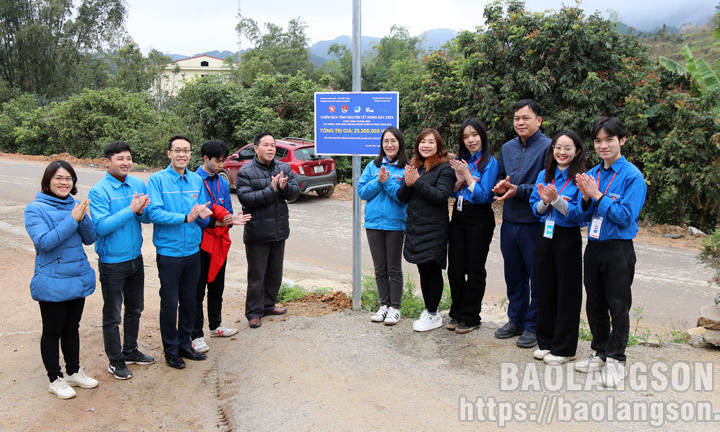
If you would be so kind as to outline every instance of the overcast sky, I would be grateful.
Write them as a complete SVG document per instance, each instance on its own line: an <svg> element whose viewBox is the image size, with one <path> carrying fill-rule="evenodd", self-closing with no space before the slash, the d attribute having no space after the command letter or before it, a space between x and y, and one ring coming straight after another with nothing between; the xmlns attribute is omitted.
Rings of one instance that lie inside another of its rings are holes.
<svg viewBox="0 0 720 432"><path fill-rule="evenodd" d="M146 53L151 47L163 52L189 55L212 50L237 50L238 42L235 30L238 12L238 0L128 0L127 30ZM472 30L482 23L483 0L362 0L362 35L381 37L387 35L391 26L397 24L408 28L412 35L417 35L426 30L441 28L457 30ZM312 43L352 34L352 0L241 0L241 14L260 23L271 22L284 27L289 20L298 17L308 25L307 33ZM605 17L610 9L618 12L621 21L640 29L662 22L679 27L684 23L704 23L716 11L715 7L720 0L583 0L581 6L588 13L600 10ZM561 8L563 4L575 5L575 0L525 0L526 7L533 11ZM251 47L247 41L242 41L243 49Z"/></svg>

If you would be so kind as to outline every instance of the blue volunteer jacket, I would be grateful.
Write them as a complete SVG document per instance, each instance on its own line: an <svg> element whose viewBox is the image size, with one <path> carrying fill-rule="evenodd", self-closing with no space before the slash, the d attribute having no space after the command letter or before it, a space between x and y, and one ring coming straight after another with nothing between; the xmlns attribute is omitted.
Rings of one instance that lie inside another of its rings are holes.
<svg viewBox="0 0 720 432"><path fill-rule="evenodd" d="M365 228L390 231L404 231L407 214L407 204L400 202L397 198L397 193L404 177L404 168L399 168L396 163L390 163L385 157L380 167L376 167L374 160L367 164L358 182L358 194L361 199L366 200L365 209ZM378 175L382 166L389 172L388 180L382 183L378 180Z"/></svg>
<svg viewBox="0 0 720 432"><path fill-rule="evenodd" d="M481 152L476 152L467 162L471 169L470 173L476 182L472 192L469 189L465 184L458 192L453 192L452 196L456 198L462 195L464 203L475 204L486 204L494 202L492 190L497 180L498 174L498 163L494 157L491 155L481 172L478 162L481 157Z"/></svg>
<svg viewBox="0 0 720 432"><path fill-rule="evenodd" d="M154 224L153 241L158 254L173 257L184 257L192 255L198 252L202 236L202 231L208 224L208 220L203 220L198 217L193 223L184 223L185 217L191 210L195 204L205 204L203 191L203 182L200 176L186 169L184 175L178 174L169 164L166 169L155 173L150 176L148 183L148 194L151 202L146 209L150 221Z"/></svg>
<svg viewBox="0 0 720 432"><path fill-rule="evenodd" d="M203 203L210 202L211 204L208 208L212 207L212 204L217 204L222 206L232 214L233 213L232 202L229 184L225 179L218 175L210 176L201 166L196 171L203 181ZM209 222L210 227L214 226L214 222Z"/></svg>
<svg viewBox="0 0 720 432"><path fill-rule="evenodd" d="M135 177L128 175L123 183L107 172L106 176L91 188L88 195L90 199L90 208L95 230L98 235L98 239L94 246L100 262L110 264L123 262L135 259L141 255L141 248L143 243L141 223L149 223L147 208L140 217L131 211L129 206L135 194L146 194L146 187L143 181Z"/></svg>
<svg viewBox="0 0 720 432"><path fill-rule="evenodd" d="M599 191L606 195L597 203L594 199L584 212L583 216L585 221L589 221L597 214L603 218L599 239L587 237L589 241L602 241L620 239L632 239L636 236L638 229L638 219L645 202L647 188L642 173L622 155L610 168L605 169L602 162L587 173L598 182Z"/></svg>
<svg viewBox="0 0 720 432"><path fill-rule="evenodd" d="M97 238L90 216L86 215L82 221L78 222L70 215L77 201L69 194L64 200L38 191L35 200L25 207L25 227L35 246L36 256L34 274L30 284L31 296L35 301L59 302L86 297L94 292L96 283L95 274L87 259L83 246L92 244Z"/></svg>
<svg viewBox="0 0 720 432"><path fill-rule="evenodd" d="M539 130L523 144L518 136L503 145L498 158L498 181L510 176L510 183L517 185L517 194L508 200L504 201L503 212L503 221L514 223L537 223L537 219L530 208L529 198L534 188L538 174L544 167L551 140Z"/></svg>
<svg viewBox="0 0 720 432"><path fill-rule="evenodd" d="M568 178L569 168L562 170L556 166L555 170L554 185L558 192L559 197L567 202L568 206L568 214L564 215L553 207L549 207L544 214L537 213L537 203L541 200L537 188L537 184L549 185L544 180L546 169L540 172L537 179L536 186L531 195L529 201L532 211L540 221L544 223L551 212L556 226L569 227L582 226L582 208L581 204L582 198L582 194L572 180Z"/></svg>

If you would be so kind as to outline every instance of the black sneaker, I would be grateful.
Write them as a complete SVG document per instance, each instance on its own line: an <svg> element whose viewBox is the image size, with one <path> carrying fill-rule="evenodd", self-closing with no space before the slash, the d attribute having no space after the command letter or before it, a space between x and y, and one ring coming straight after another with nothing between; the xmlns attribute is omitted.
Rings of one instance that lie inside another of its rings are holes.
<svg viewBox="0 0 720 432"><path fill-rule="evenodd" d="M496 330L494 334L495 337L501 339L505 339L520 335L524 332L517 328L512 321L508 321L504 326Z"/></svg>
<svg viewBox="0 0 720 432"><path fill-rule="evenodd" d="M117 379L124 380L132 378L132 372L128 369L124 360L111 360L108 368L108 372L112 374Z"/></svg>
<svg viewBox="0 0 720 432"><path fill-rule="evenodd" d="M537 345L537 339L536 334L525 330L516 342L517 346L524 348L531 348Z"/></svg>
<svg viewBox="0 0 720 432"><path fill-rule="evenodd" d="M129 354L123 354L124 360L126 364L130 364L147 365L152 364L156 361L152 356L146 355L141 352L136 348Z"/></svg>
<svg viewBox="0 0 720 432"><path fill-rule="evenodd" d="M459 320L452 318L445 326L445 328L451 331L453 331L459 326L461 322Z"/></svg>

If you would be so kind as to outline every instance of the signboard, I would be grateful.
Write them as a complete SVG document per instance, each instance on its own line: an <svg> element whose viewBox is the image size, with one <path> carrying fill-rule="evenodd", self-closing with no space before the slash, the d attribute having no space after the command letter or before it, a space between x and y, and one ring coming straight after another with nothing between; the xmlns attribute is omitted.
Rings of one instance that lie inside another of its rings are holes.
<svg viewBox="0 0 720 432"><path fill-rule="evenodd" d="M398 92L364 92L358 93L336 92L315 92L315 132L316 154L335 155L352 155L375 156L379 153L381 135L383 130L391 126L398 127L398 121L399 103Z"/></svg>

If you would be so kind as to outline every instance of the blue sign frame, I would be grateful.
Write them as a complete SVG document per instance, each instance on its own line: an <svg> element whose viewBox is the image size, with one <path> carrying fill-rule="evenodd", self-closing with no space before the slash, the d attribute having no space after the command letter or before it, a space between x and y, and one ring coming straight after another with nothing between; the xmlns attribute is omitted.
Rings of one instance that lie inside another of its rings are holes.
<svg viewBox="0 0 720 432"><path fill-rule="evenodd" d="M342 92L315 92L314 97L316 154L331 155L346 155L375 156L379 153L382 131L390 126L399 127L399 99L398 92L362 92L358 93Z"/></svg>

